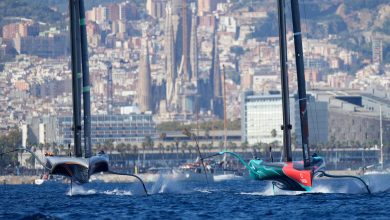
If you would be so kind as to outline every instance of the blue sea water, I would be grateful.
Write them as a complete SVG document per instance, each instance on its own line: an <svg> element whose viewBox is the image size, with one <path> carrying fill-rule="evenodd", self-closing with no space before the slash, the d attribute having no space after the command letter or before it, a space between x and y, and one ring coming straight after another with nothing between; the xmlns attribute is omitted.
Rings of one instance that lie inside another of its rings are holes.
<svg viewBox="0 0 390 220"><path fill-rule="evenodd" d="M225 181L211 183L199 182L179 182L171 180L162 179L155 183L148 183L147 188L151 195L145 196L139 183L123 183L119 184L109 183L91 183L73 188L72 192L67 184L47 182L39 186L33 185L0 185L0 219L192 219L322 219L389 219L390 192L379 192L369 195L357 184L348 188L356 188L356 190L347 190L338 182L319 183L317 188L311 193L287 193L273 190L271 185L264 182L247 180Z"/></svg>

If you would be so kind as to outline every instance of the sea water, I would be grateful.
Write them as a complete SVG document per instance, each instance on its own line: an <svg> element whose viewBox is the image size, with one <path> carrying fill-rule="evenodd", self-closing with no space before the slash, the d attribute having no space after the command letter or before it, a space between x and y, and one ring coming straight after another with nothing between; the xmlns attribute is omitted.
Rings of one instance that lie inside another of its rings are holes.
<svg viewBox="0 0 390 220"><path fill-rule="evenodd" d="M316 181L312 193L285 192L274 188L270 183L258 181L246 180L222 181L210 183L177 181L161 176L155 183L146 183L150 195L146 197L140 184L136 183L91 183L70 188L68 184L46 182L41 185L0 185L0 219L192 219L310 219L314 218L335 219L353 219L357 218L366 219L389 219L390 192L386 190L368 194L358 182L346 182L335 180Z"/></svg>

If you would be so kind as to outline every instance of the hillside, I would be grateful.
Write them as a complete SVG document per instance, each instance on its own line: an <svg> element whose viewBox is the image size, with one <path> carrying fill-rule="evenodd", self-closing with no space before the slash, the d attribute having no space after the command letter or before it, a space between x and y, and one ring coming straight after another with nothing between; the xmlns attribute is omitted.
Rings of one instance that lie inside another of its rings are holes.
<svg viewBox="0 0 390 220"><path fill-rule="evenodd" d="M18 0L0 0L0 24L1 26L6 23L8 18L16 17L20 17L27 18L46 23L55 23L63 20L62 14L54 10L45 4L45 1Z"/></svg>

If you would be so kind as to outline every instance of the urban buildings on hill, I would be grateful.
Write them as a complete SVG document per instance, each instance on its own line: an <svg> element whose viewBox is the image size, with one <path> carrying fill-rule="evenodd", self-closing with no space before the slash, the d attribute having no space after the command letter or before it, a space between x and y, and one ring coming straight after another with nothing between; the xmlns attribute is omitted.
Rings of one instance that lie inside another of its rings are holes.
<svg viewBox="0 0 390 220"><path fill-rule="evenodd" d="M277 31L266 30L262 24L272 24L273 14L263 3L250 5L244 1L239 6L235 1L215 0L148 0L143 2L130 0L117 3L94 6L87 11L87 31L90 55L89 60L91 88L91 107L93 115L116 115L133 112L151 114L155 123L166 121L178 121L187 123L225 118L222 99L226 99L226 115L228 120L240 119L244 122L251 116L248 111L256 115L257 105L270 109L276 114L269 114L276 120L265 127L250 120L246 126L253 125L251 133L243 133L250 143L281 141L280 100L274 97L266 102L255 94L266 94L270 91L280 90ZM344 36L331 34L318 37L306 36L304 40L307 88L329 92L312 92L314 107L309 102L309 117L313 116L310 131L310 143L342 142L348 141L373 142L379 131L375 128L379 116L378 107L369 103L381 103L386 122L386 101L366 97L389 97L390 65L385 62L388 38L382 34L366 32L358 42L366 42L367 50L363 53L357 48L347 48L335 43ZM30 20L16 18L2 27L0 43L0 129L5 132L15 126L20 127L32 118L42 115L62 116L71 114L72 105L70 80L69 35L67 25L55 27ZM293 34L288 32L288 50L290 90L292 95L296 90L296 80L293 57ZM338 91L360 91L352 94L363 98L360 105L340 95L328 95ZM293 96L291 102L293 129L300 127ZM245 98L239 95L248 90L253 90L255 95ZM299 144L299 128L294 133ZM354 131L347 135L342 131ZM275 128L276 136L270 134ZM383 95L378 95L378 91L383 91ZM257 99L262 100L257 103L252 101ZM372 128L367 131L364 125ZM261 133L265 136L257 137Z"/></svg>

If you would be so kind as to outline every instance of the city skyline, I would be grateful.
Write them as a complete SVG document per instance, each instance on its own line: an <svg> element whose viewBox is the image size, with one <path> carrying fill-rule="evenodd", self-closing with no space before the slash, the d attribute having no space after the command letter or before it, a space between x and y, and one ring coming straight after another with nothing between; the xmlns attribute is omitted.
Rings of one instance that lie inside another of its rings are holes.
<svg viewBox="0 0 390 220"><path fill-rule="evenodd" d="M280 90L280 78L279 74L277 33L271 33L272 27L268 30L259 29L257 25L274 18L272 12L267 12L267 1L264 7L254 0L251 4L240 6L233 2L200 0L196 1L181 1L149 0L143 4L139 4L133 1L126 1L93 6L87 10L87 32L90 54L92 114L138 114L144 112L152 112L157 123L168 121L180 121L184 123L201 118L212 120L223 119L223 106L222 87L226 87L227 116L229 120L241 119L242 110L240 94L249 90L262 94ZM10 83L2 86L4 94L9 94L4 102L23 106L22 111L9 110L11 117L3 116L4 124L20 126L28 116L69 114L71 109L70 88L69 51L62 49L67 47L66 28L55 27L32 20L22 20L3 25L2 30L2 54L9 55L9 49L13 47L18 54L12 59L3 63L3 80ZM360 41L369 45L370 59L366 59L367 55L359 50L346 49L337 43L342 35L330 34L332 29L328 29L329 34L322 37L311 37L307 32L304 39L306 76L309 89L329 91L340 90L354 94L359 90L366 92L373 90L372 95L386 98L388 81L387 73L390 68L387 63L387 38L385 32L374 31L363 35ZM288 65L292 67L293 63L292 33L288 30ZM296 90L295 68L289 68L291 93ZM263 37L256 36L260 30L270 32ZM226 79L222 82L222 67L225 67ZM340 5L338 13L348 15ZM65 42L54 46L53 42Z"/></svg>

